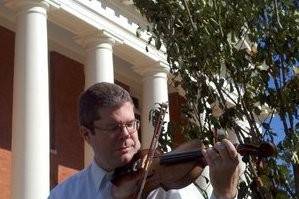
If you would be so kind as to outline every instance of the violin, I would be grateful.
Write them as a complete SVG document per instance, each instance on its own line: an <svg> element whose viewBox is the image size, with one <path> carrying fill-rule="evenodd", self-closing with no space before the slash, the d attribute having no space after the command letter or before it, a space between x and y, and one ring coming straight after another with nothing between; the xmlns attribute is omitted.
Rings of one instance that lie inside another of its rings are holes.
<svg viewBox="0 0 299 199"><path fill-rule="evenodd" d="M158 150L156 150L158 145L158 140L162 130L163 123L167 108L167 104L162 103L158 109L158 113L156 117L154 132L149 149L145 151L139 151L132 159L130 163L122 167L115 169L111 182L116 185L127 175L131 175L143 169L143 178L140 184L140 188L136 199L145 198L151 191L161 187L165 190L184 188L194 182L201 174L207 163L202 153L204 146L201 141L195 140L181 145L173 151L163 154ZM244 144L234 145L241 156L249 155L253 155L260 158L272 156L272 155L276 154L276 149L274 145L270 143L263 143L259 146L249 145Z"/></svg>
<svg viewBox="0 0 299 199"><path fill-rule="evenodd" d="M152 162L147 175L145 184L143 189L142 198L145 198L151 191L161 187L165 190L184 188L194 182L201 174L207 163L202 153L203 145L199 140L194 140L180 146L173 151L163 154L161 152L157 152L154 154ZM259 158L263 158L275 155L276 153L276 147L271 143L265 142L258 146L247 144L234 145L241 156L251 155ZM142 162L146 153L143 151L138 152L129 164L116 169L112 178L112 183L117 184L117 181L124 176L138 171L142 166Z"/></svg>

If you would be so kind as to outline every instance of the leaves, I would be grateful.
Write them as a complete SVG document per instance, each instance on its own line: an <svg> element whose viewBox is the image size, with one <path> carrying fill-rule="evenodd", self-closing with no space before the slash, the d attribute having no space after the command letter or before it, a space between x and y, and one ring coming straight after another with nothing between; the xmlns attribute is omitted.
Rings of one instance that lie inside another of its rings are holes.
<svg viewBox="0 0 299 199"><path fill-rule="evenodd" d="M134 0L135 4L151 24L149 31L157 49L165 46L167 53L167 58L177 86L184 89L186 101L184 111L187 121L184 131L187 137L191 139L198 137L203 140L212 142L215 129L222 129L235 133L240 142L244 142L245 138L249 138L251 142L274 141L279 144L279 155L277 160L272 162L262 179L266 187L250 187L253 199L255 193L264 195L271 194L273 198L292 198L294 194L294 184L285 182L287 178L293 180L296 175L290 175L290 169L284 170L275 163L282 162L291 168L290 162L298 164L298 155L299 83L298 69L299 51L299 28L298 1L264 0L241 1L215 0L188 0L186 6L182 0ZM281 129L273 128L271 115L266 115L262 108L267 106L271 113L280 118ZM249 181L255 179L255 167L248 167L248 182L245 186L249 187ZM255 160L248 158L246 163L251 164ZM260 124L264 131L260 131Z"/></svg>

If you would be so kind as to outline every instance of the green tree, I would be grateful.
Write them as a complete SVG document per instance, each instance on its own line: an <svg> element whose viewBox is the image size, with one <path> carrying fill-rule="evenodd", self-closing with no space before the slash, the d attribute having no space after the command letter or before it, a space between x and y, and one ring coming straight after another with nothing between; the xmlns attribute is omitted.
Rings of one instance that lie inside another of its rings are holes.
<svg viewBox="0 0 299 199"><path fill-rule="evenodd" d="M148 30L152 36L149 43L153 42L158 49L165 46L175 86L181 87L185 92L186 103L183 111L188 121L184 128L184 134L191 139L196 138L211 142L215 136L215 131L222 129L226 131L233 132L241 143L248 142L259 144L264 141L274 142L277 138L281 138L278 144L278 156L254 164L254 158L247 158L246 182L240 183L239 198L246 198L249 194L254 198L295 198L299 193L299 174L298 170L299 140L299 74L298 69L299 47L299 4L297 0L255 0L247 1L225 0L134 0L135 5L150 23ZM271 125L273 116L279 116L283 129L272 129ZM266 106L267 112L263 111ZM215 114L215 109L219 110Z"/></svg>

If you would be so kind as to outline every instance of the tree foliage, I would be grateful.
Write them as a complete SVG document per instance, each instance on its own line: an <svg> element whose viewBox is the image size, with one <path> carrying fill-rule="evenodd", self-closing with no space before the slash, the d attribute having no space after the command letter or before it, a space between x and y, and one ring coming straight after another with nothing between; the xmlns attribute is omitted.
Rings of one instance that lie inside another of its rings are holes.
<svg viewBox="0 0 299 199"><path fill-rule="evenodd" d="M167 56L175 86L180 87L184 90L186 101L183 112L188 121L184 128L184 132L190 139L198 137L203 140L212 142L215 138L215 132L224 131L235 135L241 143L248 142L259 144L263 141L277 142L278 150L278 157L257 162L254 158L246 158L247 168L245 175L247 182L240 183L239 198L246 198L249 194L254 198L295 198L296 190L298 195L298 174L294 171L298 170L299 140L299 74L298 69L299 47L299 3L295 0L255 0L247 1L225 0L134 0L135 5L151 24L148 28L152 36L151 40L159 50L162 46L166 48ZM283 129L273 128L273 116L279 116Z"/></svg>

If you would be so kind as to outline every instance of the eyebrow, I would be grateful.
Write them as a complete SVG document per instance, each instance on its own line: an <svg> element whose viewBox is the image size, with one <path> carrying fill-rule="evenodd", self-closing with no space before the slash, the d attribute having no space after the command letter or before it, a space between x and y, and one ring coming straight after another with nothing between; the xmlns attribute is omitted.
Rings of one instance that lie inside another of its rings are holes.
<svg viewBox="0 0 299 199"><path fill-rule="evenodd" d="M117 122L115 121L111 123L109 122L108 121L107 125L114 125L123 124L130 123L136 120L136 118L133 119L126 122Z"/></svg>

